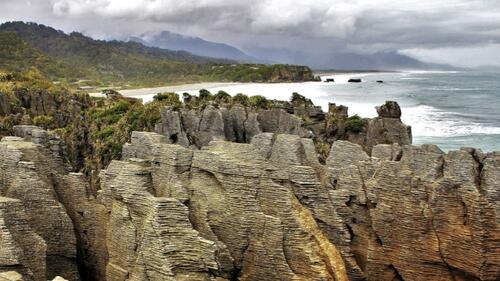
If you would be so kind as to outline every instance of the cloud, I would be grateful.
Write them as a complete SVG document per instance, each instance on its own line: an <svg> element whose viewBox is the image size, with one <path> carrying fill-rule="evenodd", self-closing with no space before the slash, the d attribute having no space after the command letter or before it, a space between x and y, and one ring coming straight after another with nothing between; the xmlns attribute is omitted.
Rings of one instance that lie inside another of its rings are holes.
<svg viewBox="0 0 500 281"><path fill-rule="evenodd" d="M98 38L122 38L147 32L166 30L194 35L235 45L244 49L271 48L313 53L322 55L332 51L341 52L372 53L380 51L402 51L417 57L427 56L453 49L459 52L472 52L467 50L500 43L500 3L496 0L302 0L105 0L42 0L36 1L2 0L0 12L0 20L27 20L38 21L68 31L78 30Z"/></svg>
<svg viewBox="0 0 500 281"><path fill-rule="evenodd" d="M346 44L361 48L372 45L390 49L401 47L437 47L500 42L500 5L497 1L481 0L402 0L398 1L388 0L301 0L256 0L250 1L228 0L94 0L53 0L52 5L53 12L58 16L75 17L95 16L111 18L155 22L206 29L210 31L243 32L253 35L276 35L306 38L326 38L334 40L343 40Z"/></svg>
<svg viewBox="0 0 500 281"><path fill-rule="evenodd" d="M468 47L464 47L425 49L413 49L401 50L400 53L414 57L428 62L449 64L457 66L466 67L500 66L500 44L488 44L488 45Z"/></svg>

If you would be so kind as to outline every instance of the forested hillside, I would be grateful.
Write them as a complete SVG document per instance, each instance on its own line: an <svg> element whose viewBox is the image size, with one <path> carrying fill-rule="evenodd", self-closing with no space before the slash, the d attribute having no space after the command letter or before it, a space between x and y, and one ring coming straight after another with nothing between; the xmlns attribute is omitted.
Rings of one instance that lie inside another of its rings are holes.
<svg viewBox="0 0 500 281"><path fill-rule="evenodd" d="M170 83L207 81L278 82L313 80L312 73L309 68L303 67L280 65L276 66L238 64L234 61L197 56L184 51L174 51L145 46L136 42L107 41L95 40L80 33L75 32L68 34L50 27L34 23L9 22L0 25L0 43L1 67L7 71L14 71L25 70L30 67L36 67L42 73L52 79L67 81L85 80L91 80L95 86L124 83L134 86L145 86L166 84Z"/></svg>

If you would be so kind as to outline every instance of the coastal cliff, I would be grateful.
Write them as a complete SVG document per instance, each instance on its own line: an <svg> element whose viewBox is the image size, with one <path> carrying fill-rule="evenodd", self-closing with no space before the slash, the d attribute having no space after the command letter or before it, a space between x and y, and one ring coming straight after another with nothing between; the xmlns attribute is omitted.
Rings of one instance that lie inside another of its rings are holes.
<svg viewBox="0 0 500 281"><path fill-rule="evenodd" d="M400 105L390 100L377 108L378 116L371 119L349 116L347 107L331 103L326 112L296 92L289 101L268 100L261 96L229 95L225 92L211 93L203 89L198 96L183 95L183 101L174 93L159 94L148 105L106 90L106 98L92 98L85 94L70 93L54 86L42 88L33 80L4 77L0 95L0 203L0 280L121 280L215 280L498 280L500 276L499 186L500 180L500 152L485 153L471 147L445 153L433 145L412 146L411 127L402 123Z"/></svg>
<svg viewBox="0 0 500 281"><path fill-rule="evenodd" d="M169 143L179 144L186 147L195 147L200 148L207 145L213 138L242 143L249 143L255 135L265 132L272 133L297 135L304 138L311 138L318 144L330 144L337 140L347 140L359 144L369 153L376 144L387 144L398 143L402 145L411 144L411 127L401 123L401 111L398 103L389 101L377 108L380 116L371 119L354 116L349 117L347 107L330 103L328 112L324 112L320 106L316 106L308 99L294 92L290 102L284 101L273 101L263 100L259 106L252 106L245 103L238 103L222 100L212 101L201 107L191 107L190 104L197 104L196 97L188 96L184 99L185 107L168 106L160 110L161 117L155 125L155 132L167 136Z"/></svg>
<svg viewBox="0 0 500 281"><path fill-rule="evenodd" d="M296 135L279 133L257 133L247 144L214 139L201 149L172 144L169 136L148 132L133 132L130 143L123 146L122 160L113 160L100 174L100 188L94 195L83 174L69 173L62 160L59 139L36 127L15 126L16 137L5 137L0 143L1 248L0 271L18 272L26 280L47 280L59 275L71 280L497 280L499 276L500 238L498 228L498 183L500 179L500 154L468 149L444 153L432 145L419 146L391 144L377 144L371 150L371 157L360 145L341 140L333 142L325 164L319 163L313 140ZM78 266L80 275L74 273Z"/></svg>

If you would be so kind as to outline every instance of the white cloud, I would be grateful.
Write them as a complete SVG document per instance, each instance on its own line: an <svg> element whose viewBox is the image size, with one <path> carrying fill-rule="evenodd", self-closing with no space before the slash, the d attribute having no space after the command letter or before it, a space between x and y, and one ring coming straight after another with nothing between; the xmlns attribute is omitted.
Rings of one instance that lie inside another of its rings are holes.
<svg viewBox="0 0 500 281"><path fill-rule="evenodd" d="M500 44L487 44L489 45L470 47L455 47L428 49L413 49L401 50L400 53L405 54L424 61L435 63L444 63L464 67L496 66L500 66Z"/></svg>
<svg viewBox="0 0 500 281"><path fill-rule="evenodd" d="M473 52L474 48L482 48L488 45L500 44L500 2L496 0L302 0L106 0L43 0L35 1L1 0L0 20L31 20L53 25L67 31L78 30L100 38L121 38L146 32L168 30L195 35L236 45L243 48L264 47L285 48L294 51L305 51L319 53L328 51L370 53L381 51L403 51L416 57L432 57L437 53L455 54L461 53L480 56L482 52ZM475 63L470 59L467 64Z"/></svg>
<svg viewBox="0 0 500 281"><path fill-rule="evenodd" d="M377 0L258 0L248 1L226 0L84 0L52 0L53 10L56 15L69 17L93 15L104 17L134 20L146 20L218 31L245 32L251 34L285 34L307 38L322 38L343 39L350 45L379 44L387 46L396 45L426 46L431 47L438 46L500 41L500 5L497 1L481 0Z"/></svg>

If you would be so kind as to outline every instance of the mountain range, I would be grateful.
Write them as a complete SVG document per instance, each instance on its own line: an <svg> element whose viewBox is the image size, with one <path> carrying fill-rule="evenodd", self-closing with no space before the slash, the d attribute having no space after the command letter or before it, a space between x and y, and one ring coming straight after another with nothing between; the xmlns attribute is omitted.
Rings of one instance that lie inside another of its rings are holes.
<svg viewBox="0 0 500 281"><path fill-rule="evenodd" d="M350 52L325 49L307 49L299 51L281 48L252 48L250 54L265 61L271 61L283 63L298 64L302 64L307 65L316 70L444 70L459 69L450 65L423 62L409 56L394 51L370 53L362 54Z"/></svg>
<svg viewBox="0 0 500 281"><path fill-rule="evenodd" d="M273 48L249 47L246 52L228 44L213 42L197 37L188 36L166 30L155 33L145 33L139 36L130 37L129 40L133 42L138 42L144 45L159 48L173 50L182 50L187 51L196 55L237 60L241 62L253 62L278 63L308 65L314 69L370 70L397 70L420 69L424 70L437 69L446 70L455 68L449 65L429 63L423 62L409 56L401 54L395 51L362 54L344 51L328 50L313 48L299 51L283 48Z"/></svg>
<svg viewBox="0 0 500 281"><path fill-rule="evenodd" d="M259 60L246 54L237 48L227 44L208 41L198 37L193 37L167 31L163 31L158 33L147 33L137 36L130 37L130 41L137 42L147 46L157 47L164 49L181 51L187 51L193 54L203 56L217 58L223 58L237 60L243 62L255 62Z"/></svg>

